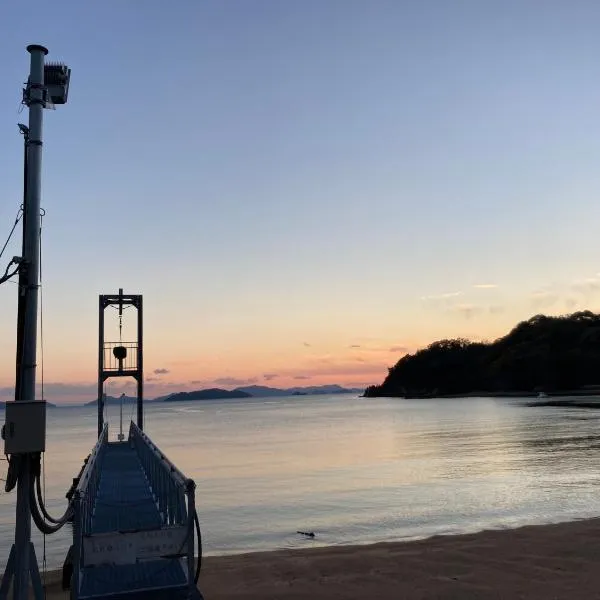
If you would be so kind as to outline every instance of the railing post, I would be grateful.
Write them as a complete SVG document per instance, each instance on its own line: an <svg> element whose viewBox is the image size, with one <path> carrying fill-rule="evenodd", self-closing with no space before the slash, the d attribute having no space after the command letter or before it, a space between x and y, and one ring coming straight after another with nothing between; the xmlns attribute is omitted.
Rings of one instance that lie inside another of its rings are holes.
<svg viewBox="0 0 600 600"><path fill-rule="evenodd" d="M73 527L73 568L71 586L71 600L78 600L80 587L80 574L82 546L82 518L81 493L77 489L74 493L73 504L74 508Z"/></svg>
<svg viewBox="0 0 600 600"><path fill-rule="evenodd" d="M195 547L194 542L194 526L195 504L195 482L191 479L186 480L186 491L188 500L187 513L188 537L187 559L188 569L188 581L190 592L191 594L195 585L194 578L195 571L194 558L194 551Z"/></svg>

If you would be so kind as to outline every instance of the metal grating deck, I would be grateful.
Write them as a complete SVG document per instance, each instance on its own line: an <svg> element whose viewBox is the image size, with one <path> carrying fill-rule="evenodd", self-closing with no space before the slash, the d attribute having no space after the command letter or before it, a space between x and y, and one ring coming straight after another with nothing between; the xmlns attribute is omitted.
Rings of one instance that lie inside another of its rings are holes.
<svg viewBox="0 0 600 600"><path fill-rule="evenodd" d="M92 526L92 533L98 533L142 530L160 528L161 524L160 515L136 451L126 442L108 444L102 461L101 472Z"/></svg>

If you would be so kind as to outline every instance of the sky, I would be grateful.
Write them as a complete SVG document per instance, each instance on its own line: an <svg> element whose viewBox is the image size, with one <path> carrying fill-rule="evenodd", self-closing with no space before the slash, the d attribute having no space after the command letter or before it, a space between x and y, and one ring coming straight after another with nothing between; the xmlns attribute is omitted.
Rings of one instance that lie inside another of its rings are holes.
<svg viewBox="0 0 600 600"><path fill-rule="evenodd" d="M98 294L124 292L144 294L146 395L216 386L229 388L249 383L283 386L335 383L360 386L379 382L400 357L445 336L491 341L536 313L560 314L582 309L600 310L600 202L600 4L591 1L371 0L217 0L62 2L1 2L3 81L0 90L0 238L7 236L22 198L22 140L16 125L28 118L19 101L29 66L28 43L47 45L50 59L64 61L73 70L68 103L44 114L42 205L46 212L43 234L44 383L47 400L72 403L95 398ZM7 282L0 287L0 399L10 399L13 392L17 286ZM16 235L0 262L20 253ZM114 379L107 393L119 392L124 381Z"/></svg>

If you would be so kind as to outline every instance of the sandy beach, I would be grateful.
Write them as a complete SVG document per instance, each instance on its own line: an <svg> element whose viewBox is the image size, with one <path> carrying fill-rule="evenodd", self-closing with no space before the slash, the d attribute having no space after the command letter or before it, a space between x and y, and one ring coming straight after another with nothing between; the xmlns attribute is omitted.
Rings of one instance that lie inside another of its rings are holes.
<svg viewBox="0 0 600 600"><path fill-rule="evenodd" d="M470 535L436 537L420 541L254 553L204 559L200 587L207 600L349 600L371 598L378 600L427 599L585 599L600 597L600 569L598 563L600 552L600 518L563 524L524 527L512 530L488 531ZM59 572L48 574L48 599L68 599L68 594L60 590Z"/></svg>

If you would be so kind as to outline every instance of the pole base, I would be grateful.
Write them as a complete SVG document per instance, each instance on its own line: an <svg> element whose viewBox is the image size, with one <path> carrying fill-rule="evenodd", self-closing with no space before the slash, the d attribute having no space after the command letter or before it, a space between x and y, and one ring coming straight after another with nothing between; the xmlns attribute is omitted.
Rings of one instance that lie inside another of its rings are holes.
<svg viewBox="0 0 600 600"><path fill-rule="evenodd" d="M35 600L44 600L44 594L34 547L29 541L30 553L30 574ZM0 587L0 600L8 600L8 596L14 579L15 547L13 543Z"/></svg>

